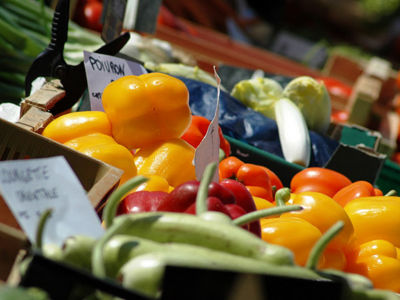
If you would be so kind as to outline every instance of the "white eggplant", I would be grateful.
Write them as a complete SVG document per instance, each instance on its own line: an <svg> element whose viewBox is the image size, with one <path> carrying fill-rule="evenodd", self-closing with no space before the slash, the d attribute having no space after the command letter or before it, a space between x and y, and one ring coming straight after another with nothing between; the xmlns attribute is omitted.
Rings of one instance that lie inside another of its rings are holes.
<svg viewBox="0 0 400 300"><path fill-rule="evenodd" d="M282 98L276 102L274 106L275 114L275 119L278 127L279 137L283 155L286 161L307 167L309 165L311 152L311 146L308 128L304 117L297 105L287 98Z"/></svg>

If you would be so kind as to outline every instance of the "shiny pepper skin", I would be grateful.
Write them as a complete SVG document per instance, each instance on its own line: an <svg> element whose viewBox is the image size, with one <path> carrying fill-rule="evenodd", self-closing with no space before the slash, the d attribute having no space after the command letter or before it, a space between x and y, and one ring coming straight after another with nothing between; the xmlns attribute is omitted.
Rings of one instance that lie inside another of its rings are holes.
<svg viewBox="0 0 400 300"><path fill-rule="evenodd" d="M42 135L46 137L61 143L64 143L72 139L82 136L94 133L100 133L111 136L111 124L106 114L100 111L80 111L78 112L73 112L62 115L51 121L42 132Z"/></svg>
<svg viewBox="0 0 400 300"><path fill-rule="evenodd" d="M368 278L372 281L374 288L387 289L391 290L395 292L400 292L400 261L397 257L397 251L395 246L390 242L383 240L372 240L352 248L346 252L348 262L345 271L362 275Z"/></svg>
<svg viewBox="0 0 400 300"><path fill-rule="evenodd" d="M347 186L344 187L337 192L333 197L334 200L344 207L347 203L354 199L362 197L375 196L376 196L376 194L380 192L381 193L379 189L374 188L374 186L370 183L369 182L360 180L361 181L356 181Z"/></svg>
<svg viewBox="0 0 400 300"><path fill-rule="evenodd" d="M211 121L206 118L202 116L196 115L192 115L191 123L190 125L181 137L183 139L193 146L193 147L197 148L200 143L206 134L210 125ZM231 152L230 144L223 136L222 130L219 126L218 128L220 147L224 152L225 156L229 156Z"/></svg>
<svg viewBox="0 0 400 300"><path fill-rule="evenodd" d="M144 176L153 175L158 175L166 179L170 186L175 187L187 181L196 179L195 172L195 168L193 164L194 155L195 151L194 147L182 139L177 138L155 144L139 149L134 156L135 164L139 174Z"/></svg>
<svg viewBox="0 0 400 300"><path fill-rule="evenodd" d="M371 197L364 197L355 199L346 204L344 208L354 227L354 235L356 240L359 244L367 242L371 240L380 239L386 240L392 243L397 247L400 247L400 197L394 196L375 196Z"/></svg>
<svg viewBox="0 0 400 300"><path fill-rule="evenodd" d="M191 121L191 113L189 105L189 92L185 84L180 80L167 74L157 73L150 73L137 76L131 75L122 77L108 84L104 90L102 96L102 101L104 109L112 125L112 133L116 141L130 149L142 148L157 143L180 137L188 127Z"/></svg>
<svg viewBox="0 0 400 300"><path fill-rule="evenodd" d="M124 171L121 177L120 184L123 184L127 180L137 175L137 170L132 153L125 147L119 144L110 136L99 133L95 133L78 137L63 144L89 156L100 160Z"/></svg>
<svg viewBox="0 0 400 300"><path fill-rule="evenodd" d="M300 205L304 208L299 211L295 211L282 214L280 218L291 217L296 217L301 218L309 222L319 229L323 235L334 223L340 220L344 221L344 227L336 237L328 244L327 249L343 249L349 242L353 234L354 229L349 217L346 213L343 207L342 207L330 197L324 194L316 192L304 192L299 194L291 193L290 198L287 202L287 204L296 205L294 204Z"/></svg>
<svg viewBox="0 0 400 300"><path fill-rule="evenodd" d="M290 185L291 190L293 193L310 192L308 191L322 193L330 197L332 197L341 189L346 186L351 184L351 181L347 177L340 173L336 171L320 167L310 167L300 171L293 176Z"/></svg>
<svg viewBox="0 0 400 300"><path fill-rule="evenodd" d="M274 194L275 190L281 188L283 186L279 178L275 173L264 166L244 162L234 156L229 156L220 161L218 171L220 180L227 179L234 179L245 185L253 196L263 198L271 202L274 202Z"/></svg>
<svg viewBox="0 0 400 300"><path fill-rule="evenodd" d="M293 253L296 264L304 266L308 258L310 252L313 246L321 236L321 233L319 229L310 223L303 219L294 217L288 218L264 218L260 220L261 230L261 235L263 240L272 244L280 245L289 248Z"/></svg>

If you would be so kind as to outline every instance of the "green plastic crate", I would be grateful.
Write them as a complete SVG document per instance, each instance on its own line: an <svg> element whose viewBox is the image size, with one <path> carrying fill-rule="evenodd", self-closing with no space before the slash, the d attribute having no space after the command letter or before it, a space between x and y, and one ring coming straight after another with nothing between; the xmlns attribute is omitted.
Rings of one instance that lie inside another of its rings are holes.
<svg viewBox="0 0 400 300"><path fill-rule="evenodd" d="M295 174L304 169L304 167L299 165L287 162L286 160L274 154L265 151L241 141L228 136L224 137L230 142L231 146L232 154L245 162L259 164L266 166L276 173L282 181L283 185L289 187L291 179ZM400 196L400 166L392 161L385 159L380 170L376 180L375 185L381 189L385 193L391 190L396 190ZM350 174L344 174L347 176Z"/></svg>

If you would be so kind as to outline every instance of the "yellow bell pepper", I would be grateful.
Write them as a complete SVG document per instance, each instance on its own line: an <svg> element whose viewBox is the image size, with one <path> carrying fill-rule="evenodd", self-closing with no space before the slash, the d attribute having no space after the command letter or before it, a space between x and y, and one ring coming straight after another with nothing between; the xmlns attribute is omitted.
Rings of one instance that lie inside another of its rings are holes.
<svg viewBox="0 0 400 300"><path fill-rule="evenodd" d="M168 181L163 177L158 175L152 175L148 176L148 180L145 182L136 187L133 191L160 191L170 193L173 189L173 187L169 185Z"/></svg>
<svg viewBox="0 0 400 300"><path fill-rule="evenodd" d="M296 194L291 192L290 198L287 202L287 204L296 205L300 205L304 208L299 211L294 211L282 214L280 218L291 217L296 217L301 218L309 222L319 229L323 235L326 231L338 221L341 220L344 222L344 227L336 237L328 244L327 249L343 249L348 244L353 233L353 226L348 215L346 213L343 207L340 206L337 202L327 195L317 192L304 192Z"/></svg>
<svg viewBox="0 0 400 300"><path fill-rule="evenodd" d="M95 133L78 137L63 143L65 145L89 156L100 160L113 166L123 170L124 172L120 180L120 184L122 184L127 180L137 175L137 170L132 152L125 147L119 144L110 136L99 133Z"/></svg>
<svg viewBox="0 0 400 300"><path fill-rule="evenodd" d="M397 247L400 247L400 197L394 196L373 196L371 197L363 197L355 199L347 203L344 208L348 215L354 227L354 233L356 240L359 244L377 239L382 239L392 243Z"/></svg>
<svg viewBox="0 0 400 300"><path fill-rule="evenodd" d="M263 198L255 196L253 196L254 203L255 203L257 211L258 210L265 209L273 207L275 207L274 203L271 202Z"/></svg>
<svg viewBox="0 0 400 300"><path fill-rule="evenodd" d="M359 269L362 271L358 273L363 275L371 280L375 289L385 289L390 290L397 293L400 293L400 260L392 257L377 254L362 258L358 259Z"/></svg>
<svg viewBox="0 0 400 300"><path fill-rule="evenodd" d="M313 246L321 236L320 230L316 227L303 219L294 217L289 217L283 218L279 217L277 218L260 219L260 222L263 240L272 244L280 245L289 248L293 253L295 262L299 265L304 266L308 258L310 252Z"/></svg>
<svg viewBox="0 0 400 300"><path fill-rule="evenodd" d="M380 251L383 249L378 249L375 251L371 251L372 249L365 250L364 247L371 247L367 246L362 245L354 251L352 256L349 257L345 271L362 275L371 280L373 284L374 288L385 289L391 290L398 293L400 292L400 260L390 255L385 255L385 251ZM377 254L366 255L366 251L370 253L374 252ZM376 244L376 240L371 242Z"/></svg>
<svg viewBox="0 0 400 300"><path fill-rule="evenodd" d="M347 263L347 259L345 253L340 249L325 249L323 253L324 259L324 261L320 264L319 268L322 269L332 269L341 270L343 271L346 267Z"/></svg>
<svg viewBox="0 0 400 300"><path fill-rule="evenodd" d="M362 275L370 279L372 282L375 288L389 289L399 293L400 289L400 261L397 256L397 249L393 244L388 241L380 239L376 239L361 244L353 243L346 251L347 263L345 271Z"/></svg>
<svg viewBox="0 0 400 300"><path fill-rule="evenodd" d="M122 77L108 84L104 90L102 96L102 101L104 109L110 120L112 125L112 133L116 141L130 149L134 149L146 147L152 144L161 142L175 138L179 138L189 126L191 121L191 113L189 105L189 93L185 84L180 80L172 76L160 73L150 73L137 76L132 75Z"/></svg>
<svg viewBox="0 0 400 300"><path fill-rule="evenodd" d="M134 155L134 160L137 168L138 174L145 176L154 175L158 175L163 177L167 180L168 184L174 187L187 181L196 179L195 168L193 164L195 148L182 139L177 138L156 144L153 144L147 147L140 148Z"/></svg>
<svg viewBox="0 0 400 300"><path fill-rule="evenodd" d="M105 112L97 111L81 111L79 112L71 112L60 116L50 122L45 128L42 133L42 135L59 142L64 143L72 139L82 136L94 133L102 133L111 136L111 124Z"/></svg>

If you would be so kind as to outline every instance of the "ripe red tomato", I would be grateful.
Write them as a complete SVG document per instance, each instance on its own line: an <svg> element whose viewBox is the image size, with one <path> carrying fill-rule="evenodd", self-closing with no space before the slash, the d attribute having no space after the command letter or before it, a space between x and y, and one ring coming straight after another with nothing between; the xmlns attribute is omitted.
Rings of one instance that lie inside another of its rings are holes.
<svg viewBox="0 0 400 300"><path fill-rule="evenodd" d="M101 17L102 15L103 5L101 2L97 1L87 1L83 8L83 18L82 22L84 26L90 29L100 32L102 31Z"/></svg>

